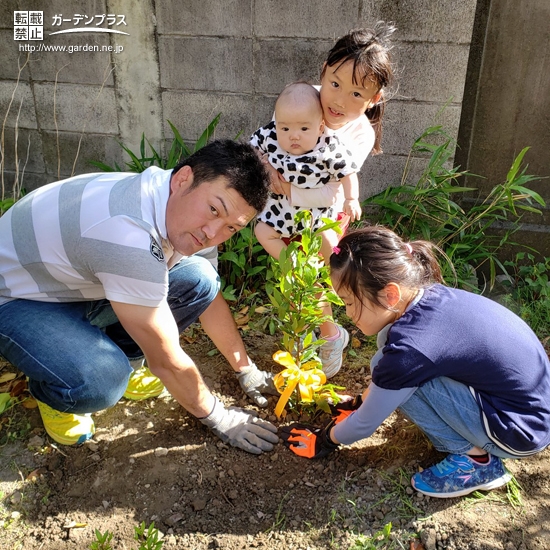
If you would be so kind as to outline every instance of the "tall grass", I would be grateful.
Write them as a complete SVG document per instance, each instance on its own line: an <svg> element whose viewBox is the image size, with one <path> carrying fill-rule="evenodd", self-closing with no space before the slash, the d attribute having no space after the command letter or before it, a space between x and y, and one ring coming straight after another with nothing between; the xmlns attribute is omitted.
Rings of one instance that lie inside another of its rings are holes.
<svg viewBox="0 0 550 550"><path fill-rule="evenodd" d="M0 184L1 188L0 205L0 216L3 214L25 193L23 185L24 174L30 151L30 138L27 144L26 154L24 159L20 158L19 149L19 120L23 101L22 99L17 110L14 128L14 169L15 173L11 184L7 183L6 154L7 156L5 139L7 121L15 100L15 96L18 88L22 72L28 63L30 54L26 55L24 63L20 65L18 59L18 72L15 85L6 109L2 123L0 135Z"/></svg>

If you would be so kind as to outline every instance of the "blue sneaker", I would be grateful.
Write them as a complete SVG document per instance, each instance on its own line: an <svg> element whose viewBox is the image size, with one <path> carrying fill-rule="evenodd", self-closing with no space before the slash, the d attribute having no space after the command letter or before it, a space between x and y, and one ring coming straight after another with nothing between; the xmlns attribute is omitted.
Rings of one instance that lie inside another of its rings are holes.
<svg viewBox="0 0 550 550"><path fill-rule="evenodd" d="M507 472L501 459L489 454L489 462L485 464L477 463L466 455L451 454L441 462L413 476L411 480L412 486L419 492L432 497L443 498L449 498L463 496L478 490L491 490L507 484L512 478L511 474Z"/></svg>

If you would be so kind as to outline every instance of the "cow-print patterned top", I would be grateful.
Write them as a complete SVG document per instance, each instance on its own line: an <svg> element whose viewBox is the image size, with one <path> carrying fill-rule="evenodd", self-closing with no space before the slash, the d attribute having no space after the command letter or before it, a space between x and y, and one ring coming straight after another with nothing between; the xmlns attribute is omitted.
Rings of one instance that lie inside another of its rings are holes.
<svg viewBox="0 0 550 550"><path fill-rule="evenodd" d="M310 189L322 187L331 180L338 180L357 171L357 166L353 160L351 152L334 136L325 131L320 137L316 146L312 151L298 156L290 154L279 147L274 120L267 125L260 128L254 133L250 143L263 153L267 153L269 162L291 185L302 188ZM274 228L284 237L290 237L305 229L301 223L295 226L294 217L297 212L306 209L304 206L290 204L288 198L284 195L271 194L265 209L259 214L258 219ZM306 207L312 213L314 223L313 228L317 229L323 225L321 217L335 219L336 213L332 207Z"/></svg>

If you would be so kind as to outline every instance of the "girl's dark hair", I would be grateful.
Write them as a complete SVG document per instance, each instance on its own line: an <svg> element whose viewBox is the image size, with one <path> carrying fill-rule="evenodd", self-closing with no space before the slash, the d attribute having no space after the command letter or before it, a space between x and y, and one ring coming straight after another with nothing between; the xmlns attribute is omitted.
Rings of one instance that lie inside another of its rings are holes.
<svg viewBox="0 0 550 550"><path fill-rule="evenodd" d="M394 71L390 53L391 48L390 39L392 34L396 31L396 27L390 23L378 22L373 29L355 29L339 39L330 51L327 57L326 64L321 75L323 76L327 66L342 65L349 61L353 61L353 75L354 83L364 86L366 81L373 81L377 84L382 95L379 101L365 112L375 132L375 143L373 149L373 154L381 153L382 121L385 105L384 89L391 84Z"/></svg>
<svg viewBox="0 0 550 550"><path fill-rule="evenodd" d="M388 228L381 226L369 226L349 233L342 238L330 258L330 271L338 277L339 286L348 290L363 304L365 299L382 307L386 307L379 301L378 294L387 284L392 283L415 289L425 288L437 282L443 282L440 268L433 250L439 250L435 245L427 241L418 240L408 243Z"/></svg>

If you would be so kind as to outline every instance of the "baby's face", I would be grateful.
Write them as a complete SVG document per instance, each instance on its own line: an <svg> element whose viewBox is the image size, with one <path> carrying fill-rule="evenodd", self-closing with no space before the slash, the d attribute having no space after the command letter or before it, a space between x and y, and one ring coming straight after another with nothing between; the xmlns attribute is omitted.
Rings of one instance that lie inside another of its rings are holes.
<svg viewBox="0 0 550 550"><path fill-rule="evenodd" d="M311 109L306 107L297 108L295 105L291 106L282 102L276 106L275 113L275 119L278 145L284 150L293 155L302 155L312 150L315 146L324 129L324 124L319 109L312 105Z"/></svg>

